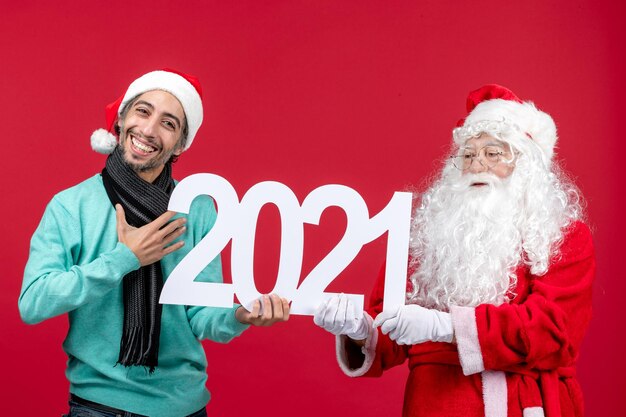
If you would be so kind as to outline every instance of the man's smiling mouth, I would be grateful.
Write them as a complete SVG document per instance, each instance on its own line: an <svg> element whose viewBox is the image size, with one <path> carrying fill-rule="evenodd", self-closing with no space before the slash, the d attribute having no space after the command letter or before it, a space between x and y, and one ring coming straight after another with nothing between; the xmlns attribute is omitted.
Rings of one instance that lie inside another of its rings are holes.
<svg viewBox="0 0 626 417"><path fill-rule="evenodd" d="M131 135L130 139L133 146L137 149L145 153L151 153L157 150L153 147L149 145L145 144L141 142L133 136Z"/></svg>

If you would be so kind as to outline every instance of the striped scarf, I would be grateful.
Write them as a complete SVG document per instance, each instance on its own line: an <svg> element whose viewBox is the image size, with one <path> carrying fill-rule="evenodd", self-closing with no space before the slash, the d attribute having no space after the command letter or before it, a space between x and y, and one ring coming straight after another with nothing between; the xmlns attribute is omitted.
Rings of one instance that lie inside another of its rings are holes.
<svg viewBox="0 0 626 417"><path fill-rule="evenodd" d="M158 302L163 284L163 276L159 260L129 273L123 279L124 320L118 363L127 366L146 366L151 374L158 364L158 356L162 306ZM127 223L135 227L140 227L153 221L167 210L169 199L175 185L171 176L171 163L166 163L161 173L152 184L140 178L124 160L121 148L118 146L107 159L105 167L102 172L103 183L112 205L121 204L124 209Z"/></svg>

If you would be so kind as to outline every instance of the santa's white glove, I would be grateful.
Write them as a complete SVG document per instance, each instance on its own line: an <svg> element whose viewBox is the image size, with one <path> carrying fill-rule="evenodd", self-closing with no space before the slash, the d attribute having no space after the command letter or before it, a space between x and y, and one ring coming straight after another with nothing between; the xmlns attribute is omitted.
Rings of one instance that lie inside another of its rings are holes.
<svg viewBox="0 0 626 417"><path fill-rule="evenodd" d="M357 314L357 309L347 296L344 293L334 296L323 303L316 309L314 316L314 323L331 333L335 335L345 335L354 340L362 340L366 339L372 327L372 320L369 315L365 314L361 311Z"/></svg>
<svg viewBox="0 0 626 417"><path fill-rule="evenodd" d="M383 334L388 334L390 338L400 345L412 345L422 343L427 341L444 342L451 342L453 339L453 330L451 317L449 313L439 311L422 307L414 304L410 304L399 307L396 311L383 311L376 318L373 323L375 327L381 326L381 330Z"/></svg>

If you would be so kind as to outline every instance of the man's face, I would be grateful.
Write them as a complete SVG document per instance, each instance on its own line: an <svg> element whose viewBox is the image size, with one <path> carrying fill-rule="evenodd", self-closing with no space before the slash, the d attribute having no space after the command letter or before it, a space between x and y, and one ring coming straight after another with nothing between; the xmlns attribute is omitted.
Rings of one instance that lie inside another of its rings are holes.
<svg viewBox="0 0 626 417"><path fill-rule="evenodd" d="M125 161L144 179L151 182L160 174L166 162L174 155L179 155L182 151L180 144L185 117L183 109L179 101L170 93L159 90L153 90L140 95L134 102L128 110L124 119L120 121L120 144L122 148Z"/></svg>
<svg viewBox="0 0 626 417"><path fill-rule="evenodd" d="M514 155L510 146L506 143L496 139L489 135L484 133L478 137L467 140L461 150L461 154L465 156L465 165L462 171L463 175L470 174L490 173L501 179L508 178L515 168ZM479 183L471 184L475 186L480 186L485 184Z"/></svg>

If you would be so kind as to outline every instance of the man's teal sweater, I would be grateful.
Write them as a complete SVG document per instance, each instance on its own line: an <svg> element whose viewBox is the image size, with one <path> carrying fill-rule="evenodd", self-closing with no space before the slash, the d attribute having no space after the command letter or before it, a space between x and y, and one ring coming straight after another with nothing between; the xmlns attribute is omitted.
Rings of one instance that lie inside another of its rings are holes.
<svg viewBox="0 0 626 417"><path fill-rule="evenodd" d="M66 375L70 382L70 391L82 398L151 417L168 417L185 416L205 406L211 396L205 387L207 361L200 339L225 343L242 333L248 326L237 321L234 315L235 308L220 308L174 305L163 305L158 368L150 375L146 368L117 365L123 321L122 279L128 273L140 267L139 261L128 247L118 241L115 213L99 174L56 195L49 204L33 237L19 301L20 314L25 322L33 324L67 312L70 326L63 348L68 356ZM161 264L165 279L181 260L211 229L217 216L213 202L209 197L201 196L194 201L187 219L183 248L163 258ZM221 261L217 256L196 279L196 281L222 282Z"/></svg>

